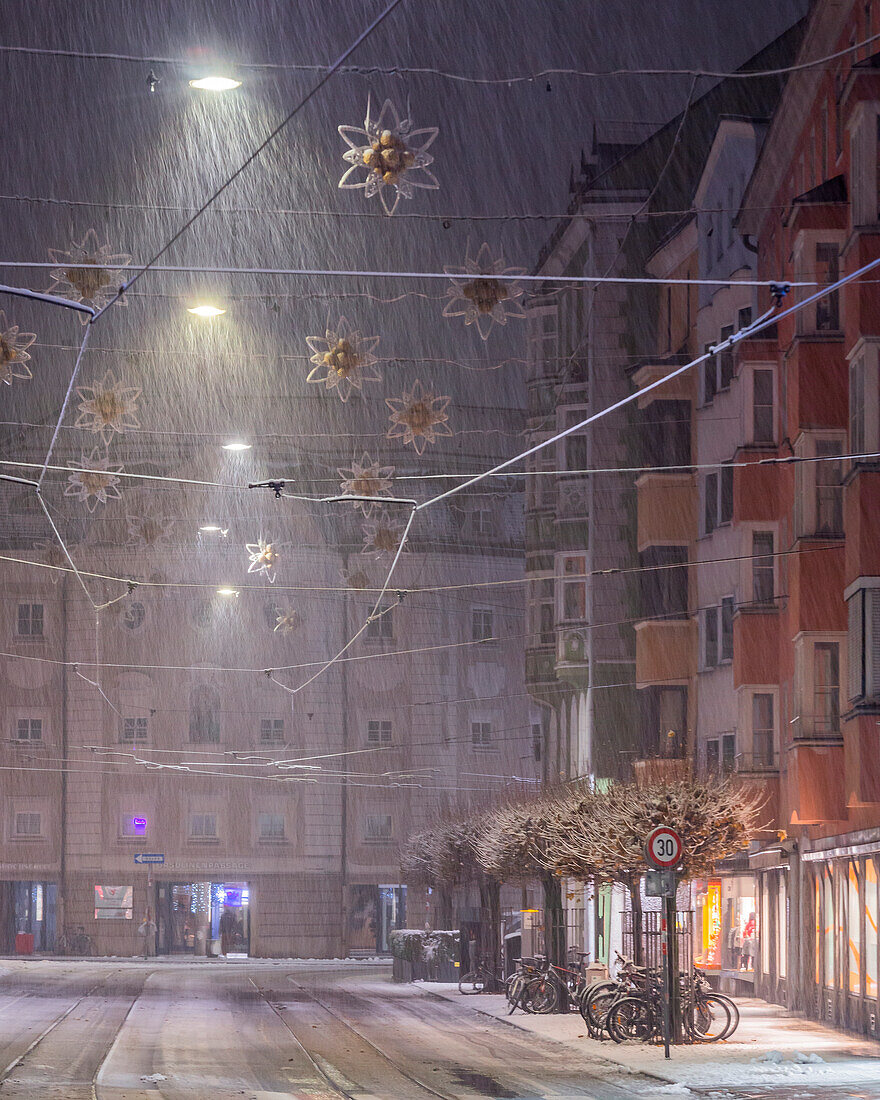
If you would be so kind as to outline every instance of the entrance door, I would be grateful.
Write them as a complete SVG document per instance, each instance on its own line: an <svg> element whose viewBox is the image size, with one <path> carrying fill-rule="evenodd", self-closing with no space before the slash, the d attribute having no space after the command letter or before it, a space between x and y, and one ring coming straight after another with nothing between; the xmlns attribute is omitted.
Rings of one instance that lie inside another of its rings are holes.
<svg viewBox="0 0 880 1100"><path fill-rule="evenodd" d="M247 957L249 953L250 927L250 893L248 883L244 882L211 883L211 936L216 950L222 951L225 945L227 956Z"/></svg>
<svg viewBox="0 0 880 1100"><path fill-rule="evenodd" d="M203 956L207 953L210 928L210 908L211 884L207 882L190 883L158 883L157 888L157 902L158 950L160 954L184 953Z"/></svg>

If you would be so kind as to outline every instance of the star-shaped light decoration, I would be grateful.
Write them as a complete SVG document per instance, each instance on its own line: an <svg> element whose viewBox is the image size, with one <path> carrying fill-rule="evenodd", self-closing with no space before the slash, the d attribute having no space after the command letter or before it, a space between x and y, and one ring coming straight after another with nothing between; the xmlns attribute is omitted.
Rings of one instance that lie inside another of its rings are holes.
<svg viewBox="0 0 880 1100"><path fill-rule="evenodd" d="M388 554L395 554L402 539L402 527L386 512L382 512L378 517L363 524L363 536L364 544L363 553L377 557Z"/></svg>
<svg viewBox="0 0 880 1100"><path fill-rule="evenodd" d="M151 509L147 509L141 514L126 516L128 536L128 543L132 545L138 545L147 549L160 548L166 548L170 545L171 535L175 519Z"/></svg>
<svg viewBox="0 0 880 1100"><path fill-rule="evenodd" d="M57 541L50 539L36 541L32 548L39 553L40 559L46 565L53 567L47 571L53 586L63 577L63 569L69 569L69 563L61 547ZM71 554L74 548L70 547Z"/></svg>
<svg viewBox="0 0 880 1100"><path fill-rule="evenodd" d="M465 317L465 325L475 324L482 339L486 341L494 324L505 325L508 317L524 318L526 314L519 299L524 295L521 283L498 277L523 275L526 269L506 268L502 253L494 260L488 244L483 242L475 258L471 258L469 246L466 254L464 268L445 266L444 271L452 278L452 285L447 288L447 295L450 299L442 312L445 317Z"/></svg>
<svg viewBox="0 0 880 1100"><path fill-rule="evenodd" d="M387 439L402 438L404 445L412 443L417 453L422 454L427 443L434 443L439 435L449 436L453 434L447 423L448 417L445 411L451 399L449 396L438 396L416 378L410 390L404 392L401 398L385 398L386 404L391 411L391 426L387 433Z"/></svg>
<svg viewBox="0 0 880 1100"><path fill-rule="evenodd" d="M113 371L108 369L101 380L91 387L79 387L76 392L81 399L78 407L80 414L74 425L100 435L106 447L116 433L122 434L127 430L138 429L140 424L135 415L138 398L142 392L140 388L127 386L123 381L117 381Z"/></svg>
<svg viewBox="0 0 880 1100"><path fill-rule="evenodd" d="M84 453L79 465L82 469L75 470L68 478L68 483L63 494L83 501L90 512L94 512L98 504L105 504L112 500L117 500L121 498L119 486L120 479L115 475L122 472L123 467L111 469L107 450L102 451L96 446L87 457Z"/></svg>
<svg viewBox="0 0 880 1100"><path fill-rule="evenodd" d="M428 168L435 158L426 152L440 132L437 127L414 130L410 119L401 119L392 100L385 100L378 117L372 119L369 99L363 128L340 124L337 130L349 147L343 154L343 158L350 166L338 183L340 189L363 189L367 200L378 194L387 215L393 214L401 197L411 199L415 188L437 190L440 184ZM358 179L360 172L365 172L365 178Z"/></svg>
<svg viewBox="0 0 880 1100"><path fill-rule="evenodd" d="M362 512L365 517L369 517L380 505L381 496L390 493L394 471L394 466L380 466L378 461L374 461L368 453L364 452L360 460L353 460L350 468L338 468L338 473L341 479L341 493L358 496L377 497L376 502L366 501L354 501L354 507Z"/></svg>
<svg viewBox="0 0 880 1100"><path fill-rule="evenodd" d="M350 570L341 569L340 574L344 582L353 590L363 590L368 589L371 585L370 579L364 571L360 570Z"/></svg>
<svg viewBox="0 0 880 1100"><path fill-rule="evenodd" d="M71 300L84 303L98 309L113 297L117 289L119 271L130 263L130 255L112 253L109 245L99 245L96 231L90 228L80 244L73 243L69 251L49 250L50 260L61 265L50 273L53 282L48 289L48 293L56 293ZM80 317L84 325L89 322L89 316L84 314Z"/></svg>
<svg viewBox="0 0 880 1100"><path fill-rule="evenodd" d="M298 611L289 607L284 608L276 607L276 624L274 628L274 633L284 636L286 636L298 629L301 624L301 619Z"/></svg>
<svg viewBox="0 0 880 1100"><path fill-rule="evenodd" d="M261 536L256 543L246 545L250 563L248 569L248 573L261 573L268 579L270 583L274 583L276 576L276 567L278 560L278 554L274 543L264 541Z"/></svg>
<svg viewBox="0 0 880 1100"><path fill-rule="evenodd" d="M346 403L353 389L362 390L363 383L369 381L381 381L381 375L373 368L377 360L373 352L380 338L376 336L362 336L359 331L353 330L345 317L340 317L335 330L327 329L323 337L306 337L307 343L313 354L310 360L314 365L307 377L307 382L318 383L323 382L328 390L335 388L341 400Z"/></svg>
<svg viewBox="0 0 880 1100"><path fill-rule="evenodd" d="M10 386L15 378L26 380L32 378L31 370L26 365L31 358L26 349L34 343L37 334L20 332L18 325L10 325L4 312L0 310L0 381Z"/></svg>

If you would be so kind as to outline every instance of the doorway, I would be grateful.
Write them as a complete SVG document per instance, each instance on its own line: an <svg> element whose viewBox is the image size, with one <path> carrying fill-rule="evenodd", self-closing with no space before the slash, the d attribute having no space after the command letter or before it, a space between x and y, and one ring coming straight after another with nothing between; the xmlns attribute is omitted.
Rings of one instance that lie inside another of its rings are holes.
<svg viewBox="0 0 880 1100"><path fill-rule="evenodd" d="M196 956L217 955L220 950L220 921L224 911L229 913L230 942L228 952L230 956L248 957L250 937L250 890L247 882L165 882L156 884L156 901L158 954L188 954Z"/></svg>

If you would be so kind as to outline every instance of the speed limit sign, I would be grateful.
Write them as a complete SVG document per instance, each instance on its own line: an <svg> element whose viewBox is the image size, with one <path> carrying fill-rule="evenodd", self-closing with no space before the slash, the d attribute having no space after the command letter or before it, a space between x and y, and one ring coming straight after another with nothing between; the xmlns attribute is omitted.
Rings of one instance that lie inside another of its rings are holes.
<svg viewBox="0 0 880 1100"><path fill-rule="evenodd" d="M680 836L673 828L666 826L657 826L648 836L645 847L648 862L655 868L663 870L676 867L681 862L682 852L682 841Z"/></svg>

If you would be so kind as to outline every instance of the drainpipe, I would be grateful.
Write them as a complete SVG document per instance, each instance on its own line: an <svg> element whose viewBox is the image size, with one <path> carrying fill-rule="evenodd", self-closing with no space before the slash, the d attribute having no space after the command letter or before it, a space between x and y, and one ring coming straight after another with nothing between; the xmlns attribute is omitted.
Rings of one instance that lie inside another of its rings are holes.
<svg viewBox="0 0 880 1100"><path fill-rule="evenodd" d="M340 665L342 681L341 697L343 706L341 721L342 748L341 819L341 840L340 863L341 889L341 915L340 950L341 957L347 957L347 929L348 907L347 888L348 866L347 853L348 831L348 784L347 780L348 764L347 750L349 737L348 722L348 662L342 661ZM349 638L349 592L347 587L343 592L342 642L343 646ZM343 573L348 574L349 556L346 552L343 556Z"/></svg>
<svg viewBox="0 0 880 1100"><path fill-rule="evenodd" d="M62 578L61 600L62 608L62 662L61 727L61 758L62 764L61 781L60 832L59 874L59 887L56 897L56 935L64 928L65 920L67 863L66 859L67 845L68 779L67 771L69 750L68 741L68 608L68 575Z"/></svg>

